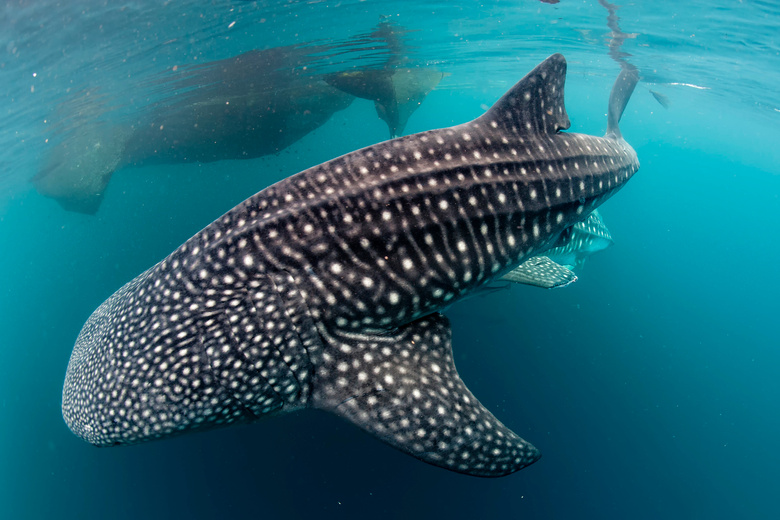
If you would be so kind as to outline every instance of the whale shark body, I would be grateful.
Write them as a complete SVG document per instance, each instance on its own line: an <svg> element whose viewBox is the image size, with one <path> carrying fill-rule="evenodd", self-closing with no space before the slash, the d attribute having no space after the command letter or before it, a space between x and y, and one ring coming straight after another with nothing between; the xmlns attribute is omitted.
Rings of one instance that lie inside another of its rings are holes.
<svg viewBox="0 0 780 520"><path fill-rule="evenodd" d="M93 445L104 446L131 444L190 431L255 420L261 417L309 407L331 411L397 448L431 464L471 475L494 477L510 474L538 460L540 452L497 420L468 390L453 365L450 326L439 310L498 279L528 259L554 246L561 233L578 223L623 186L639 167L635 152L621 137L617 123L636 83L636 73L622 72L612 90L607 136L602 137L561 132L571 126L563 104L566 60L559 53L542 62L478 119L458 126L410 135L361 149L291 176L247 199L183 244L169 256L118 290L91 315L78 337L68 366L63 393L62 414L72 431Z"/></svg>

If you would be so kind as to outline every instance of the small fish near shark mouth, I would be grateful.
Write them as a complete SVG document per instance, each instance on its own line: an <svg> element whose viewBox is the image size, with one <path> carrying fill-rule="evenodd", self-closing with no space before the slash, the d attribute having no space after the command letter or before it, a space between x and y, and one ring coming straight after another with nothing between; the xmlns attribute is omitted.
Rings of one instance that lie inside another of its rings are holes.
<svg viewBox="0 0 780 520"><path fill-rule="evenodd" d="M564 132L571 125L564 107L565 58L557 53L538 65L481 117L458 126L406 136L364 148L296 174L257 193L209 225L168 256L117 291L92 314L79 334L68 367L63 390L62 413L71 431L96 446L133 444L191 431L256 420L261 417L309 407L333 412L395 447L427 463L469 475L495 477L510 474L538 460L540 452L501 423L467 389L453 364L450 325L439 311L506 275L528 260L561 246L559 239L623 186L640 167L635 152L622 138L617 124L637 82L636 71L621 71L610 96L608 126L605 138ZM549 264L534 264L523 275L546 282Z"/></svg>

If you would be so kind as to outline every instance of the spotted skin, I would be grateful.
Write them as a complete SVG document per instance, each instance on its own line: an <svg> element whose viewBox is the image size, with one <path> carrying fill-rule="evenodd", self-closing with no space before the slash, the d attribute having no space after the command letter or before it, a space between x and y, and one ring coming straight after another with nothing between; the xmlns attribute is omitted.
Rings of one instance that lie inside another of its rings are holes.
<svg viewBox="0 0 780 520"><path fill-rule="evenodd" d="M564 287L576 281L577 277L572 271L565 267L554 262L548 257L544 255L535 256L525 261L519 266L504 275L501 279L515 283L536 286L546 288L559 288Z"/></svg>
<svg viewBox="0 0 780 520"><path fill-rule="evenodd" d="M566 63L557 53L540 64L479 119L458 126L407 136L359 150L287 178L248 199L204 229L162 261L119 290L92 314L75 343L63 390L63 416L74 433L98 446L136 443L184 432L236 423L307 407L329 410L425 462L467 474L492 477L509 474L538 460L539 451L501 424L464 386L452 361L450 327L438 310L477 290L554 244L557 237L618 190L639 169L635 152L620 138L560 133L570 125L562 102Z"/></svg>
<svg viewBox="0 0 780 520"><path fill-rule="evenodd" d="M611 235L601 219L598 210L594 210L586 219L577 223L561 232L553 247L544 251L541 255L532 257L526 260L522 264L505 274L501 279L507 281L546 288L557 288L564 287L576 281L577 277L573 271L580 268L589 256L612 245L613 241Z"/></svg>
<svg viewBox="0 0 780 520"><path fill-rule="evenodd" d="M581 268L587 258L593 254L609 247L614 243L611 234L601 218L598 210L594 210L586 219L565 230L560 236L553 247L543 253L557 263L575 270Z"/></svg>

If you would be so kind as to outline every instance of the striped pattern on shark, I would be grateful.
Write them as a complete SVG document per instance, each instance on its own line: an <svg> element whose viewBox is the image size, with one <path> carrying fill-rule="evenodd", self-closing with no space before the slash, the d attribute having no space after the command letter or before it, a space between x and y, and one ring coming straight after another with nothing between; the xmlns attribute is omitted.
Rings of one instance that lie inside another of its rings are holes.
<svg viewBox="0 0 780 520"><path fill-rule="evenodd" d="M329 410L401 450L431 464L467 474L494 477L512 473L538 460L539 451L498 421L468 390L453 365L449 322L438 311L494 281L524 261L551 247L563 231L580 221L623 186L639 168L636 153L621 137L617 124L636 82L636 76L623 72L612 89L607 137L561 132L571 126L563 104L566 60L558 53L541 63L478 119L458 126L410 135L361 149L284 179L242 202L111 296L88 319L75 344L63 387L63 416L74 433L97 446L132 444L190 431L241 422L307 407Z"/></svg>

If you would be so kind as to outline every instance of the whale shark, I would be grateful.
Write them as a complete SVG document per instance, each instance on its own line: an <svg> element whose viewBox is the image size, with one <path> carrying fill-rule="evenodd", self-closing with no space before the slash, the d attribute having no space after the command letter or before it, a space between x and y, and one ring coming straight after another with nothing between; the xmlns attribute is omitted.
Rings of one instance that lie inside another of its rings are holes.
<svg viewBox="0 0 780 520"><path fill-rule="evenodd" d="M214 61L172 67L138 83L137 88L154 93L144 97L160 98L124 118L111 117L113 100L93 89L73 94L57 108L58 123L40 170L30 179L40 194L56 200L65 210L93 215L100 209L113 173L128 167L228 160L245 160L279 153L328 122L332 115L347 108L357 96L373 101L377 114L387 125L392 137L401 134L409 118L446 74L413 59L413 51L405 42L408 30L383 17L376 28L368 34L357 34L336 42L311 41L279 47L251 50L235 56ZM322 71L324 61L338 70ZM367 56L382 57L377 64Z"/></svg>
<svg viewBox="0 0 780 520"><path fill-rule="evenodd" d="M577 277L574 271L580 269L588 257L597 252L610 247L613 243L612 236L603 221L598 210L594 210L585 220L578 222L562 232L553 246L539 255L530 258L503 276L500 280L546 288L555 288L564 287L576 281Z"/></svg>
<svg viewBox="0 0 780 520"><path fill-rule="evenodd" d="M617 125L638 79L635 71L622 70L611 91L605 137L564 132L571 125L563 103L567 62L556 53L537 66L476 120L451 127L409 135L364 148L295 174L255 194L210 224L157 264L122 287L95 310L78 335L65 375L61 414L74 434L97 446L127 445L309 408L330 411L398 449L428 463L468 475L492 477L506 476L539 460L540 452L497 419L468 389L453 365L451 327L441 310L497 280L524 262L551 248L565 230L583 220L624 185L640 167L635 151L623 138Z"/></svg>
<svg viewBox="0 0 780 520"><path fill-rule="evenodd" d="M611 233L604 223L599 211L595 210L584 220L577 223L563 232L554 246L545 252L546 256L572 270L580 269L588 258L593 254L608 248L614 243Z"/></svg>
<svg viewBox="0 0 780 520"><path fill-rule="evenodd" d="M377 114L387 125L392 138L402 134L412 113L419 107L429 92L435 88L444 77L444 73L433 68L413 63L410 58L411 50L407 44L405 36L409 31L387 17L383 17L373 32L362 37L368 42L375 41L381 42L390 51L380 67L367 67L326 75L324 79L328 84L354 96L373 101Z"/></svg>

